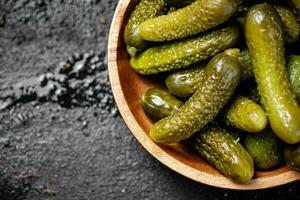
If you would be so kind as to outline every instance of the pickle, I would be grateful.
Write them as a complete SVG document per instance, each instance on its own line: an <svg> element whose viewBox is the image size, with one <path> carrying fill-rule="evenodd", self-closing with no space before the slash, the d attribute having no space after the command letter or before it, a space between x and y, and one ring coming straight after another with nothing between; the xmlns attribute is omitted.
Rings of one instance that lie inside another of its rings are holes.
<svg viewBox="0 0 300 200"><path fill-rule="evenodd" d="M262 108L257 104L253 101L246 97L240 96L234 98L231 102L226 108L223 114L224 121L225 121L227 125L232 126L241 130L253 133L256 133L262 131L266 127L268 120L266 114Z"/></svg>
<svg viewBox="0 0 300 200"><path fill-rule="evenodd" d="M290 9L285 7L279 6L275 6L275 8L279 15L281 20L285 35L285 39L286 43L292 43L298 41L300 37L300 26L298 22L297 21L296 17ZM245 22L245 18L243 17L239 17L235 20L238 21L243 28Z"/></svg>
<svg viewBox="0 0 300 200"><path fill-rule="evenodd" d="M170 74L166 79L166 85L169 91L169 92L178 97L189 97L193 94L203 81L204 80L205 72L204 63L200 63L202 64L198 64L198 66L194 66L190 68L176 71Z"/></svg>
<svg viewBox="0 0 300 200"><path fill-rule="evenodd" d="M148 42L144 41L139 35L138 28L141 23L149 19L156 17L165 13L166 8L164 0L141 0L140 2L135 8L131 14L124 31L124 39L125 43L127 46L127 50L130 55L133 56L139 51L140 51L144 50L147 46Z"/></svg>
<svg viewBox="0 0 300 200"><path fill-rule="evenodd" d="M289 145L285 147L284 153L284 157L286 162L288 166L295 170L300 172L300 143L293 145Z"/></svg>
<svg viewBox="0 0 300 200"><path fill-rule="evenodd" d="M169 93L166 91L156 88L152 88L143 93L141 97L140 102L145 112L150 116L158 120L170 115L173 111L177 110L184 104Z"/></svg>
<svg viewBox="0 0 300 200"><path fill-rule="evenodd" d="M253 159L256 166L257 167L264 170L272 168L278 166L283 160L283 145L280 139L274 134L272 130L268 129L267 129L262 132L257 134L247 134L247 135L244 141L245 147L250 154Z"/></svg>
<svg viewBox="0 0 300 200"><path fill-rule="evenodd" d="M235 58L224 53L220 53L211 59L205 69L205 79L201 85L190 99L177 111L176 111L169 116L161 120L154 124L150 131L150 135L153 140L157 142L170 143L178 142L188 138L198 131L214 118L226 103L234 91L239 82L240 76L240 67L236 56Z"/></svg>
<svg viewBox="0 0 300 200"><path fill-rule="evenodd" d="M288 57L287 66L288 71L289 79L291 83L292 89L297 99L299 105L300 103L300 56L296 55L293 55Z"/></svg>
<svg viewBox="0 0 300 200"><path fill-rule="evenodd" d="M176 41L158 46L152 47L146 50L138 55L131 58L130 63L133 68L139 73L144 74L153 74L166 71L187 67L195 63L205 60L230 47L234 46L237 42L239 38L239 28L236 26L230 26L219 30L215 30L207 34L185 39L184 40Z"/></svg>
<svg viewBox="0 0 300 200"><path fill-rule="evenodd" d="M292 11L287 8L280 6L276 6L275 8L279 15L282 21L283 29L285 33L286 42L289 43L295 42L295 41L299 40L300 34L300 27L297 21L295 16Z"/></svg>
<svg viewBox="0 0 300 200"><path fill-rule="evenodd" d="M145 40L158 42L161 41L168 41L183 38L197 34L205 31L215 27L220 24L228 20L233 14L236 11L237 7L235 0L197 0L191 4L174 12L170 14L157 17L146 21L140 24L139 31L140 36Z"/></svg>
<svg viewBox="0 0 300 200"><path fill-rule="evenodd" d="M243 146L226 130L218 126L207 126L202 130L197 133L185 142L192 148L192 149L198 153L221 172L226 176L232 180L238 182L246 182L250 181L254 174L254 165L253 160L249 154Z"/></svg>
<svg viewBox="0 0 300 200"><path fill-rule="evenodd" d="M279 17L277 12L270 5L264 4L259 4L252 7L247 14L245 24L245 34L247 45L249 49L253 65L253 69L259 92L273 131L277 134L277 136L287 143L292 144L300 142L300 110L297 104L295 97L290 89L290 85L285 65L284 38L280 17Z"/></svg>
<svg viewBox="0 0 300 200"><path fill-rule="evenodd" d="M165 0L166 3L177 8L183 7L190 4L196 0Z"/></svg>
<svg viewBox="0 0 300 200"><path fill-rule="evenodd" d="M166 85L169 91L169 92L178 97L183 97L181 98L190 97L196 91L197 87L199 87L203 81L204 79L204 69L205 61L204 63L196 64L186 69L183 69L175 71L169 74L166 79ZM250 55L248 49L242 51L239 55L238 59L241 67L241 80L243 81L247 80L253 76L251 58L250 60Z"/></svg>

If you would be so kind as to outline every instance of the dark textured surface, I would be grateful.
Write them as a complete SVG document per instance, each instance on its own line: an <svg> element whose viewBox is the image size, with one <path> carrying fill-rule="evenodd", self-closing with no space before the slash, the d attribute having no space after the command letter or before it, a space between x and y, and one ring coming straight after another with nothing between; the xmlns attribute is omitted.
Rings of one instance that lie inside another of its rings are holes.
<svg viewBox="0 0 300 200"><path fill-rule="evenodd" d="M217 189L191 181L166 168L145 151L132 136L119 115L112 111L113 103L101 109L92 107L64 108L54 103L45 103L31 102L17 105L0 113L0 199L23 199L27 200L46 199L56 200L65 199L79 200L86 199L203 199L300 199L300 182L292 183L285 186L267 190L246 192ZM0 93L4 91L11 85L26 78L41 74L53 68L76 52L84 53L92 50L98 54L105 55L108 31L113 12L117 3L117 0L35 0L0 0ZM110 88L105 78L101 83L103 87ZM103 98L111 98L111 93L106 91ZM102 56L103 62L106 56Z"/></svg>

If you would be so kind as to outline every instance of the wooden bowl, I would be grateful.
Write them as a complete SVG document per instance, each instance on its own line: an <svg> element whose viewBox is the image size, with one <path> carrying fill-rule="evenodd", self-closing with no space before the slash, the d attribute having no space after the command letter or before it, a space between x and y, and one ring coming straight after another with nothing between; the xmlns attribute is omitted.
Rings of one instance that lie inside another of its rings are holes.
<svg viewBox="0 0 300 200"><path fill-rule="evenodd" d="M286 166L265 172L256 171L255 176L251 182L243 184L235 183L231 181L220 173L213 167L196 155L180 144L168 145L163 145L153 142L149 136L148 133L153 123L144 112L139 102L140 96L143 92L149 88L156 86L161 86L150 78L144 77L138 74L130 67L129 60L129 56L126 50L123 39L123 31L131 12L136 4L137 0L120 0L115 12L111 26L108 43L108 64L109 76L112 88L113 94L120 112L125 122L132 133L145 149L157 159L164 164L175 171L191 179L205 184L222 188L247 190L268 188L285 184L300 179L300 174L292 170Z"/></svg>

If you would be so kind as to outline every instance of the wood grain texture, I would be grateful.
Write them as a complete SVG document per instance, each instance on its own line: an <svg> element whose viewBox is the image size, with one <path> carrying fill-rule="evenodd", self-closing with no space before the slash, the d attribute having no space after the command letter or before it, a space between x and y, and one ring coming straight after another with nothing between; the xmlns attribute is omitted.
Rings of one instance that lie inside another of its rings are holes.
<svg viewBox="0 0 300 200"><path fill-rule="evenodd" d="M148 133L153 123L144 112L139 102L140 95L146 90L155 86L162 87L150 77L146 77L139 75L130 67L129 60L129 56L126 50L123 40L123 31L130 14L137 2L136 0L120 0L115 12L112 23L109 35L108 48L108 66L110 82L112 87L113 94L120 112L125 122L135 137L148 152L161 162L173 170L189 178L202 183L221 188L246 190L270 188L288 183L296 180L300 180L300 174L290 169L286 166L269 171L263 172L256 172L253 180L249 183L241 184L232 182L221 174L213 167L199 157L191 152L181 144L165 145L157 144L150 139Z"/></svg>

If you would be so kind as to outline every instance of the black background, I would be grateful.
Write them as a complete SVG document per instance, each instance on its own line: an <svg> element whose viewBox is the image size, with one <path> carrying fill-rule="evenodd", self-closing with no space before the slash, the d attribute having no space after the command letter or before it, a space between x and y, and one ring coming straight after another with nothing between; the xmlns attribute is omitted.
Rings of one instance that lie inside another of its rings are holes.
<svg viewBox="0 0 300 200"><path fill-rule="evenodd" d="M43 199L59 200L100 199L245 199L300 199L300 183L296 182L272 189L257 191L233 191L215 188L194 182L172 171L161 164L143 149L133 137L125 125L119 114L114 112L114 104L109 104L103 109L87 107L65 108L53 103L46 103L28 102L0 112L0 199L24 199L28 200ZM0 93L16 82L42 73L77 52L84 53L92 50L102 55L102 60L106 66L105 59L108 32L113 13L117 3L117 0L35 0L0 0ZM26 123L15 122L14 118L21 113L29 113ZM108 81L102 87L109 87ZM83 121L87 122L87 127L82 125ZM111 93L104 94L111 98Z"/></svg>

